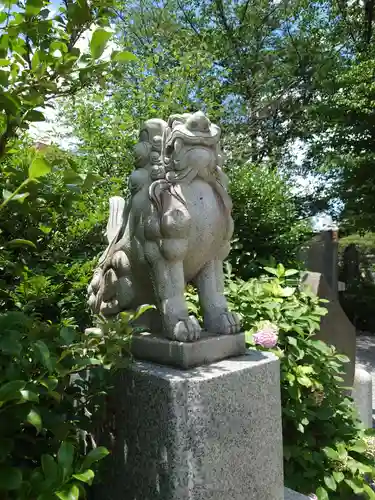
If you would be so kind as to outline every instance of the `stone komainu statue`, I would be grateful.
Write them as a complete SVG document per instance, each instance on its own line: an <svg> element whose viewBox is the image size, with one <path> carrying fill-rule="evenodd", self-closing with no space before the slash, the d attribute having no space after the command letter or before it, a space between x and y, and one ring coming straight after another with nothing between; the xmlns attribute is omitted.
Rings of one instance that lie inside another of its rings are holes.
<svg viewBox="0 0 375 500"><path fill-rule="evenodd" d="M224 295L223 260L228 256L233 229L233 221L231 215L231 200L227 192L227 177L222 171L222 156L219 145L220 128L212 123L201 111L192 114L172 115L167 123L160 119L150 119L142 126L139 141L135 148L136 167L129 179L130 196L127 201L120 197L110 198L110 213L106 232L108 246L100 260L89 288L89 305L94 313L111 316L125 310L133 310L143 304L156 304L156 316L151 316L149 327L154 333L160 333L173 340L192 341L199 339L201 328L196 318L189 315L184 293L186 283L192 283L197 287L204 320L204 329L215 334L234 334L240 331L239 316L229 311Z"/></svg>

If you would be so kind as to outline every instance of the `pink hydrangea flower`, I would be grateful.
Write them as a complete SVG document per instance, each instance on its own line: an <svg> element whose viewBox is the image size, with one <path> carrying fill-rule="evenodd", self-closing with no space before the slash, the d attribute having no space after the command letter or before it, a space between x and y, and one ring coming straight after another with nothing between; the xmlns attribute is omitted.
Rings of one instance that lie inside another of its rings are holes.
<svg viewBox="0 0 375 500"><path fill-rule="evenodd" d="M272 348L276 346L278 339L278 330L277 326L271 323L267 323L259 330L253 335L253 337L255 344L259 345L265 348Z"/></svg>

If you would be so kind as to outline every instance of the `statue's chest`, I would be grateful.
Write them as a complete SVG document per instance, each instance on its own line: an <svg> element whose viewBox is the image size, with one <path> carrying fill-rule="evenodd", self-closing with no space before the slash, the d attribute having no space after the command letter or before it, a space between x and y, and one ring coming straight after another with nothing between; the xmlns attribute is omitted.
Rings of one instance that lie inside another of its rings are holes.
<svg viewBox="0 0 375 500"><path fill-rule="evenodd" d="M210 259L213 255L228 239L229 216L226 211L223 203L215 189L204 181L198 180L194 180L190 185L181 187L186 202L191 221L189 236L189 248L188 255L194 267L200 267L201 263Z"/></svg>

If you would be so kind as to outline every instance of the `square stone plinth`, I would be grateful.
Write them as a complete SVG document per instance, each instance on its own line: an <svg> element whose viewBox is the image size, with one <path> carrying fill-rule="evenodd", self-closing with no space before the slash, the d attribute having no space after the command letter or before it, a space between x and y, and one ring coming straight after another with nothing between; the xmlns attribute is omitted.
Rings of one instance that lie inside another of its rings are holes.
<svg viewBox="0 0 375 500"><path fill-rule="evenodd" d="M185 369L210 364L228 358L242 355L246 353L246 347L245 334L243 333L232 335L214 335L203 331L201 337L198 341L192 342L182 342L170 340L150 333L133 334L131 350L135 358L154 362L159 364L173 366Z"/></svg>
<svg viewBox="0 0 375 500"><path fill-rule="evenodd" d="M309 497L306 496L296 492L287 488L285 488L285 493L284 500L309 500Z"/></svg>
<svg viewBox="0 0 375 500"><path fill-rule="evenodd" d="M123 373L118 381L115 422L116 443L111 458L106 460L108 473L101 479L102 487L97 491L95 498L115 500L284 500L282 442L279 367L279 360L273 354L254 351L248 351L246 355L193 369L183 370L157 365L147 362L135 362L131 368Z"/></svg>

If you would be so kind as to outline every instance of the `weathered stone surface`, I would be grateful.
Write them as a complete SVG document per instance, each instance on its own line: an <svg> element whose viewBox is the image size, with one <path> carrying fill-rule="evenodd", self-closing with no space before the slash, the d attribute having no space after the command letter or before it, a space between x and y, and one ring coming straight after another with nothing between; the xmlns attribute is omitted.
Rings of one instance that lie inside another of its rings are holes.
<svg viewBox="0 0 375 500"><path fill-rule="evenodd" d="M105 486L96 492L96 499L104 500L284 500L279 361L272 354L248 350L248 355L185 371L145 362L136 362L129 372L124 373L118 385L117 399L118 409L115 426L116 445L108 465Z"/></svg>
<svg viewBox="0 0 375 500"><path fill-rule="evenodd" d="M364 368L359 365L357 365L355 369L355 373L353 389L352 394L354 400L360 417L363 423L367 428L373 428L372 409L372 378L371 374L367 372Z"/></svg>
<svg viewBox="0 0 375 500"><path fill-rule="evenodd" d="M139 142L135 148L136 167L129 180L131 195L127 201L120 197L111 198L107 234L108 246L101 258L89 288L89 304L94 313L109 316L128 309L134 309L143 304L153 304L158 307L154 314L149 314L143 318L147 329L171 339L186 342L198 341L201 334L201 327L195 317L189 314L183 291L187 282L193 282L197 288L203 315L204 329L226 335L239 333L241 329L238 315L229 311L224 295L223 260L228 256L233 229L231 213L232 203L227 191L228 180L222 170L223 158L219 145L220 129L201 112L170 116L168 122L158 119L148 120L141 129Z"/></svg>
<svg viewBox="0 0 375 500"><path fill-rule="evenodd" d="M316 338L336 347L337 351L345 355L350 359L350 363L344 364L345 374L344 385L352 387L354 382L354 374L356 354L356 332L354 327L343 310L337 298L328 285L324 277L321 273L307 272L303 280L303 285L309 286L315 294L322 298L329 300L329 303L323 305L328 309L328 314L322 318L320 331L316 334Z"/></svg>
<svg viewBox="0 0 375 500"><path fill-rule="evenodd" d="M307 500L310 498L306 496L296 492L287 488L285 488L285 491L284 500Z"/></svg>
<svg viewBox="0 0 375 500"><path fill-rule="evenodd" d="M324 230L317 234L306 244L304 249L300 253L300 258L304 262L306 270L313 272L323 274L334 296L337 296L338 290L338 233L336 227Z"/></svg>
<svg viewBox="0 0 375 500"><path fill-rule="evenodd" d="M246 347L245 334L243 333L232 335L213 335L203 331L200 340L188 343L186 342L173 341L148 333L135 334L132 339L132 353L136 358L153 362L177 367L185 369L202 365L207 365L228 358L242 355L246 353Z"/></svg>

